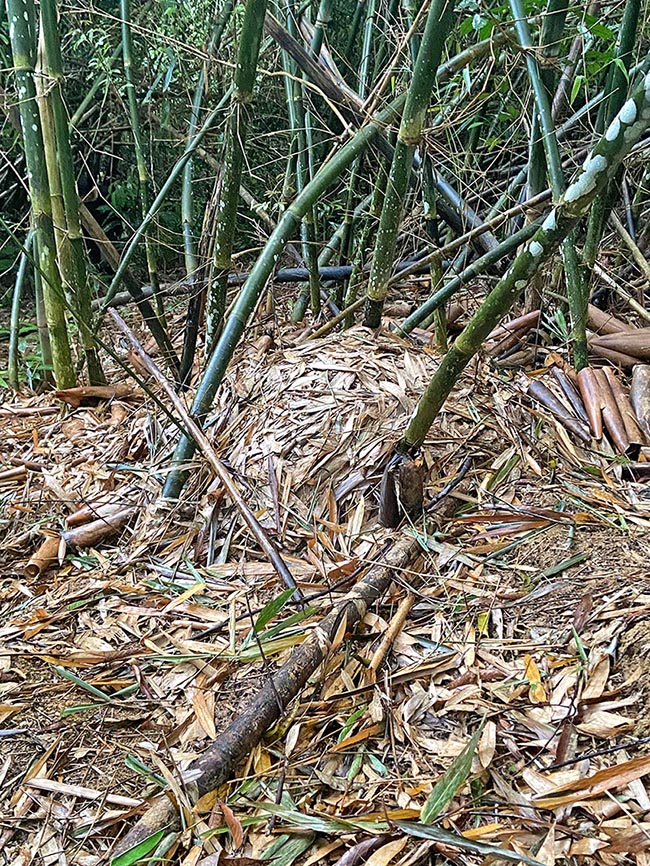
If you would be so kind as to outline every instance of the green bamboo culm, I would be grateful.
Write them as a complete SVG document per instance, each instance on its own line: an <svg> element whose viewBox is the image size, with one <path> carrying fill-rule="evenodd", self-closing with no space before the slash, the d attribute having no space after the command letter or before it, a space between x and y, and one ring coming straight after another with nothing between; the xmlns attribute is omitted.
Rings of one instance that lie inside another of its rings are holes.
<svg viewBox="0 0 650 866"><path fill-rule="evenodd" d="M36 96L35 71L37 36L34 0L7 0L6 5L14 69L15 73L32 211L36 258L42 278L43 305L52 357L52 366L57 388L67 388L77 385L68 338L65 310L61 280L56 258L56 249L44 144Z"/></svg>
<svg viewBox="0 0 650 866"><path fill-rule="evenodd" d="M191 293L188 305L187 319L179 375L180 382L185 385L189 384L196 348L203 294L199 286L203 282L197 279L198 262L194 229L193 161L190 157L186 162L183 172L181 203L181 219L183 238L185 267L187 278L191 286ZM222 5L221 0L216 0L213 29L207 52L210 58L214 57L218 52L234 7L234 0L227 0ZM191 115L188 127L188 143L195 137L199 129L200 114L206 86L206 61L200 71L192 102Z"/></svg>
<svg viewBox="0 0 650 866"><path fill-rule="evenodd" d="M197 390L191 413L201 424L209 410L236 347L244 332L246 324L260 297L281 253L309 209L383 130L386 124L394 121L403 109L406 95L401 94L364 126L324 165L285 211L255 263L235 302ZM177 499L186 480L186 462L191 459L196 447L192 439L182 437L174 453L172 470L169 474L163 492L165 498Z"/></svg>
<svg viewBox="0 0 650 866"><path fill-rule="evenodd" d="M245 11L239 42L234 78L234 87L231 112L226 133L225 153L219 203L214 233L214 277L208 289L206 323L206 353L209 358L221 328L225 312L228 275L232 265L232 254L237 216L237 210L247 133L250 116L259 51L262 38L267 0L248 0Z"/></svg>
<svg viewBox="0 0 650 866"><path fill-rule="evenodd" d="M426 21L401 122L385 195L368 283L364 322L366 326L374 328L379 326L394 262L396 244L404 202L409 184L415 151L421 140L422 131L445 41L453 22L453 3L449 0L433 0Z"/></svg>
<svg viewBox="0 0 650 866"><path fill-rule="evenodd" d="M150 192L150 180L146 160L140 124L133 72L134 64L134 57L131 24L131 0L120 0L123 58L123 63L129 114L129 121L133 138L136 161L141 212L143 221L149 210L151 197ZM144 238L147 266L151 288L155 299L159 318L164 321L162 302L160 292L156 253L151 234L147 231Z"/></svg>
<svg viewBox="0 0 650 866"><path fill-rule="evenodd" d="M342 283L339 289L339 304L348 307L356 300L364 278L364 264L369 237L377 225L384 198L387 180L387 168L381 163L379 176L376 178L372 196L372 205L359 232L353 242L353 233L352 204L362 159L358 159L352 164L348 186L345 219L345 234L341 244L342 262L346 260L351 248L355 249L351 273L344 300ZM362 101L366 99L371 80L370 62L373 56L373 45L376 34L376 0L369 0L366 9L362 43L362 48L358 79L358 93ZM343 328L354 326L354 312L350 312L345 319Z"/></svg>
<svg viewBox="0 0 650 866"><path fill-rule="evenodd" d="M71 300L75 313L87 366L88 380L91 385L106 384L93 334L91 302L91 287L87 276L86 257L79 213L79 199L76 186L69 127L62 91L64 74L61 51L56 0L41 0L41 34L43 42L43 65L45 92L42 102L51 112L52 124L42 123L51 193L54 187L53 178L57 180L60 189L62 220L55 223L60 227L55 233L59 264L64 290ZM54 159L47 160L48 150L48 138L54 150Z"/></svg>
<svg viewBox="0 0 650 866"><path fill-rule="evenodd" d="M296 156L294 165L295 175L295 190L298 195L310 179L310 148L307 133L307 119L305 110L302 77L287 52L283 51L283 66L285 70L285 86L287 97L289 121L292 134L292 149ZM314 317L318 316L320 309L320 282L318 272L314 209L310 208L302 222L300 231L302 255L308 270L308 284L301 292L300 297L292 312L292 320L296 323L302 320L305 311L304 298L308 294ZM294 39L298 36L294 10L292 2L286 2L285 7L287 30Z"/></svg>
<svg viewBox="0 0 650 866"><path fill-rule="evenodd" d="M587 213L595 198L615 174L621 162L650 126L650 73L648 73L617 114L573 181L557 204L473 317L445 356L423 395L403 437L397 445L398 452L413 451L422 445L431 426L455 383L490 331L503 317L537 271L555 252L583 216Z"/></svg>
<svg viewBox="0 0 650 866"><path fill-rule="evenodd" d="M641 9L641 0L627 0L624 10L617 44L615 61L610 64L604 91L604 96L596 120L596 131L600 134L619 110L624 101L627 89L627 81L632 59ZM597 198L589 216L583 253L583 278L585 285L589 285L591 275L611 206L612 194L608 185Z"/></svg>
<svg viewBox="0 0 650 866"><path fill-rule="evenodd" d="M550 94L536 59L522 0L510 0L518 37L522 48L526 50L526 63L534 97L537 121L540 128L549 181L555 202L559 201L566 187L556 133L552 117ZM572 342L574 365L578 370L588 365L586 327L588 297L584 288L573 233L569 233L562 241L562 252L572 328ZM553 0L549 5L549 12L556 24L550 24L552 31L562 25L566 9L562 0ZM554 37L546 35L547 41Z"/></svg>

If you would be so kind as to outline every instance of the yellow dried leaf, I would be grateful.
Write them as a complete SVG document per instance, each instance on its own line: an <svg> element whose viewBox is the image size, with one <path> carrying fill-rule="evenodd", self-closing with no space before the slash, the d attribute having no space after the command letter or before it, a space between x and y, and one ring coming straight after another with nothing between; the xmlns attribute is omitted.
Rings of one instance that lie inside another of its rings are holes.
<svg viewBox="0 0 650 866"><path fill-rule="evenodd" d="M537 665L530 655L524 655L524 676L529 684L529 700L533 703L543 703L547 701L547 694L541 680L541 675Z"/></svg>

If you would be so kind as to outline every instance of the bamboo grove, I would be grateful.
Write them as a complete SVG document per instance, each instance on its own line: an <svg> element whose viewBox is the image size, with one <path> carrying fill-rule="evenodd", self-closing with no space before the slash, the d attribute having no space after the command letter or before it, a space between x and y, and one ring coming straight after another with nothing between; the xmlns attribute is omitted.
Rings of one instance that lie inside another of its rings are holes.
<svg viewBox="0 0 650 866"><path fill-rule="evenodd" d="M80 383L102 385L113 350L109 306L131 303L178 392L185 394L197 423L206 420L237 346L270 325L301 324L318 340L359 323L376 332L393 288L414 273L428 277L426 296L417 295L395 332L404 341L417 329L433 327L441 363L395 449L408 455L421 445L450 391L491 330L514 307L540 306L549 320L567 322L566 338L577 370L587 366L586 310L595 293L608 303L597 276L599 257L616 255L624 280L636 279L650 247L650 107L650 11L637 0L572 8L566 0L479 2L371 0L322 0L312 3L219 0L188 6L155 0L70 6L57 0L5 0L0 16L2 151L0 182L3 290L9 360L5 384L15 391L38 380L61 389ZM163 493L178 498L196 442L181 434ZM447 339L449 301L460 292L471 295L473 315L453 341Z"/></svg>

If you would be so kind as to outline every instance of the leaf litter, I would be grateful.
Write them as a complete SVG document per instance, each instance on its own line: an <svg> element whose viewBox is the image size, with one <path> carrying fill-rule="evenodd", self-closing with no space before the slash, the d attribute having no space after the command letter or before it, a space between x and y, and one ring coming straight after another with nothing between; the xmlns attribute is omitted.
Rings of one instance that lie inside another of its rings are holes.
<svg viewBox="0 0 650 866"><path fill-rule="evenodd" d="M557 412L533 400L527 384L536 379L563 401L557 382L543 366L527 375L495 365L487 355L471 365L444 408L420 455L426 476L425 519L395 531L377 525L381 470L438 361L429 345L356 328L327 340L240 349L206 426L211 442L266 532L276 542L306 601L302 605L280 582L222 488L197 457L181 503L161 505L159 497L177 430L148 393L121 384L108 394L59 394L69 409L49 395L6 401L1 409L4 445L0 477L3 571L0 589L0 856L8 864L107 864L119 840L151 796L165 789L183 808L185 830L158 833L114 862L124 864L159 856L178 864L395 863L443 862L650 863L647 611L650 607L647 533L650 503L646 487L607 437L587 442ZM316 675L229 781L194 803L184 771L209 746L364 571L399 535L416 537L421 554L394 576L388 594L368 612L353 636L342 633ZM436 501L470 456L470 468L457 487Z"/></svg>

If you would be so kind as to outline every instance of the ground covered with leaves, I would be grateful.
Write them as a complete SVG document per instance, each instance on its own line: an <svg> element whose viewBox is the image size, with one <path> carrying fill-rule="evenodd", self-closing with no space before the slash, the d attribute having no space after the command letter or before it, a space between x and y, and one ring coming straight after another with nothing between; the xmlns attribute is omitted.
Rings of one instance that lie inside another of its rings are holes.
<svg viewBox="0 0 650 866"><path fill-rule="evenodd" d="M124 381L109 399L22 395L2 405L0 632L0 861L11 864L105 864L150 797L164 790L182 807L184 827L157 834L147 849L125 855L122 864L153 854L177 864L394 864L483 862L650 864L650 750L647 614L650 604L648 487L625 474L624 462L605 442L584 444L526 395L528 376L480 358L469 367L434 426L420 456L426 474L425 518L389 531L378 524L378 495L382 468L439 359L428 343L357 328L322 340L265 339L240 349L206 430L242 494L282 553L303 595L302 603L281 583L205 462L197 456L180 503L161 503L160 494L177 434L164 394L150 381L148 393ZM342 632L300 695L226 783L194 803L185 770L221 733L372 563L385 561L394 542L411 535L420 542L409 566L395 570L389 591L353 633ZM117 532L88 539L73 529L118 513Z"/></svg>

